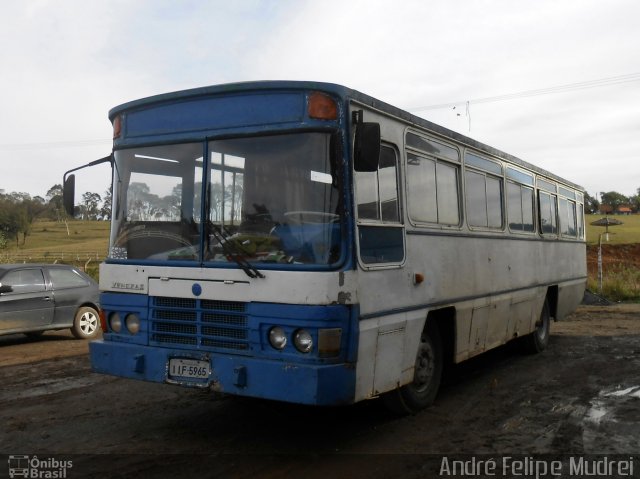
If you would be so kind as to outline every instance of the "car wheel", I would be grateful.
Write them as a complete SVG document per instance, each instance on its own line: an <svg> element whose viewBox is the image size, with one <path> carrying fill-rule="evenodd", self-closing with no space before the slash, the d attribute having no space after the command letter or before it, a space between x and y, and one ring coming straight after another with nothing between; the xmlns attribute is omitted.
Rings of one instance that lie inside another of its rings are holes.
<svg viewBox="0 0 640 479"><path fill-rule="evenodd" d="M98 312L92 307L85 306L78 309L75 315L74 322L71 331L74 336L79 339L92 339L98 336L99 330L99 321Z"/></svg>

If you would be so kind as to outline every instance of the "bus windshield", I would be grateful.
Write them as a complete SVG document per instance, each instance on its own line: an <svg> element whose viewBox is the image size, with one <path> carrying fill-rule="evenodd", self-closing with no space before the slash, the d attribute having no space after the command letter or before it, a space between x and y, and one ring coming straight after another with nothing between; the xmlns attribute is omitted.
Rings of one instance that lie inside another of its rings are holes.
<svg viewBox="0 0 640 479"><path fill-rule="evenodd" d="M260 263L328 265L336 262L341 255L340 238L342 210L335 142L336 135L311 132L257 137L214 140L207 143L188 143L119 150L115 152L113 211L110 255L112 259L142 260L163 262L175 260L197 261L214 264L245 262Z"/></svg>

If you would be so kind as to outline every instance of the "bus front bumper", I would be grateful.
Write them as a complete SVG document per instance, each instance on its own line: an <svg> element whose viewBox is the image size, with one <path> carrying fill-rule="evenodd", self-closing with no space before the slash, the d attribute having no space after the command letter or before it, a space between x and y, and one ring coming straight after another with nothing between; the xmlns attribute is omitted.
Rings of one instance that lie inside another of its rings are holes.
<svg viewBox="0 0 640 479"><path fill-rule="evenodd" d="M310 405L337 405L353 403L355 387L355 365L347 363L335 364L311 364L205 352L153 347L110 341L99 340L90 343L90 356L93 372L134 379L192 387L209 388L216 392ZM200 377L188 377L173 374L177 367L184 371L191 368ZM209 366L205 374L204 366Z"/></svg>

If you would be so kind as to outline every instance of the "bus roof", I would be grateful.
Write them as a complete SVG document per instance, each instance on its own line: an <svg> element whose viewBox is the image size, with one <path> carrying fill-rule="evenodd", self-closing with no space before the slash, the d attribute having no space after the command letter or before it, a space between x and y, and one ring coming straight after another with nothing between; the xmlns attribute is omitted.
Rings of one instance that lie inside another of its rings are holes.
<svg viewBox="0 0 640 479"><path fill-rule="evenodd" d="M115 107L109 111L109 117L111 121L120 113L129 110L147 107L154 104L175 102L219 95L254 91L252 92L282 90L316 90L326 92L347 100L352 100L358 102L404 121L408 124L424 129L489 155L497 157L529 170L539 175L549 178L583 192L584 188L561 177L512 155L461 134L358 91L338 84L322 82L306 81L251 81L208 86L178 91L156 95L128 102Z"/></svg>

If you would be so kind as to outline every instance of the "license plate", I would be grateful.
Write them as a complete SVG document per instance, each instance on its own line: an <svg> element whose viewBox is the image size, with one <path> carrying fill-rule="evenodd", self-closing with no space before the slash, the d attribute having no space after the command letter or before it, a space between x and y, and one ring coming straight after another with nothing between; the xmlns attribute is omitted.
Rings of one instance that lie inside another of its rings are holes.
<svg viewBox="0 0 640 479"><path fill-rule="evenodd" d="M178 358L173 358L169 360L169 376L172 377L191 378L196 379L207 379L210 374L210 363L206 361Z"/></svg>

